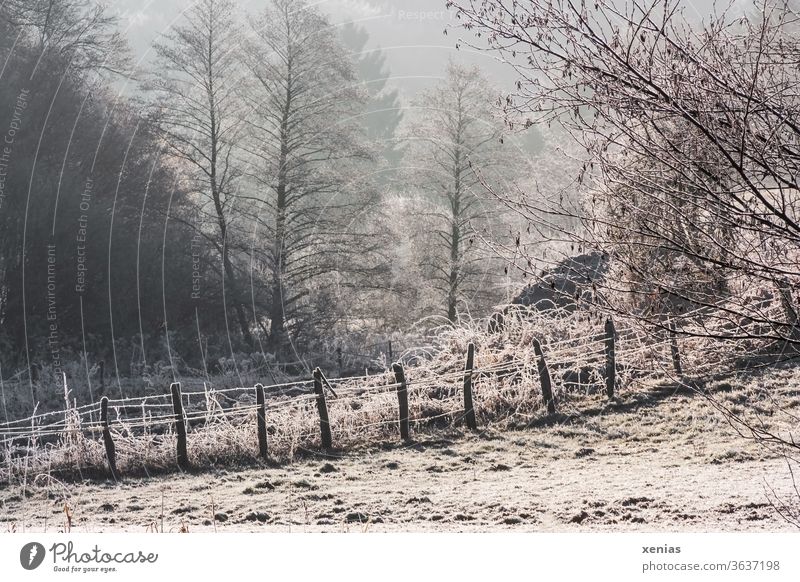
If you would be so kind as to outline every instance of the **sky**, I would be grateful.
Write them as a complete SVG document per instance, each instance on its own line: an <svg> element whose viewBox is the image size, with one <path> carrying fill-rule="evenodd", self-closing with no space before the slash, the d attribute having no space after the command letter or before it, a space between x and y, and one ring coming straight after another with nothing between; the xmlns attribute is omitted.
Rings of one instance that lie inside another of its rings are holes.
<svg viewBox="0 0 800 582"><path fill-rule="evenodd" d="M496 54L463 47L459 50L455 48L458 40L465 35L451 11L445 9L445 0L310 0L311 4L316 5L337 24L352 22L360 24L369 32L370 38L367 49L383 49L392 80L390 84L400 91L401 100L407 103L421 90L435 85L443 76L449 58L464 63L479 64L490 81L501 94L513 90L514 74L510 66L499 61ZM107 0L111 9L120 16L121 24L142 67L152 58L151 43L181 19L181 13L193 4L194 0ZM700 19L712 10L716 0L683 0L687 16ZM237 0L245 14L261 11L268 0ZM731 0L739 11L753 0ZM728 0L719 0L716 5L726 5ZM449 35L444 34L444 29L449 29Z"/></svg>
<svg viewBox="0 0 800 582"><path fill-rule="evenodd" d="M501 93L513 89L513 72L508 65L499 62L494 54L465 48L458 50L454 47L462 31L453 29L446 36L443 30L458 23L445 8L445 0L311 0L337 24L353 22L363 26L371 36L366 49L383 49L394 86L399 90L404 101L410 100L418 91L432 86L442 79L449 57L464 63L475 63L480 65L489 80ZM193 4L191 0L109 0L109 5L120 17L122 27L141 66L145 66L152 55L150 47L155 39L180 20L181 12ZM268 0L240 0L238 3L244 11L251 13L260 11Z"/></svg>

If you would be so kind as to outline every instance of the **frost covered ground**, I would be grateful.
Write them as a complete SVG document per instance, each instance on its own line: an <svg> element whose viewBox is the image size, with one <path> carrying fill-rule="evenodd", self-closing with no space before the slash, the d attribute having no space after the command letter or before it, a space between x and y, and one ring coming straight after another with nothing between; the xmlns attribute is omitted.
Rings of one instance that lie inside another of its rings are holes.
<svg viewBox="0 0 800 582"><path fill-rule="evenodd" d="M630 395L610 407L597 396L587 396L580 407L569 408L558 422L503 431L490 429L475 435L452 430L421 436L411 445L387 443L347 451L330 458L310 451L290 465L254 467L126 480L119 485L98 482L62 483L40 478L37 486L13 486L0 492L0 518L6 531L57 531L65 529L65 502L71 514L72 531L271 531L275 532L436 531L794 531L769 502L767 491L787 501L798 502L784 458L736 434L721 415L702 396L662 389ZM799 406L794 373L784 371L753 381L759 390L779 388L786 408ZM755 398L752 386L735 389L723 384L716 397L730 407L743 406Z"/></svg>

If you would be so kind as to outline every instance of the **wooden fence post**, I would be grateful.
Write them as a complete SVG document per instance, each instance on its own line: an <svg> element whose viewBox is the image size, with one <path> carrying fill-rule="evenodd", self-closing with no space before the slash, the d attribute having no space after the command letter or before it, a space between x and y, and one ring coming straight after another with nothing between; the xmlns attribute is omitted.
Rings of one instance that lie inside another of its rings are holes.
<svg viewBox="0 0 800 582"><path fill-rule="evenodd" d="M389 362L393 362L393 345L391 340L389 340L388 343L388 356Z"/></svg>
<svg viewBox="0 0 800 582"><path fill-rule="evenodd" d="M257 410L257 429L259 449L259 454L262 459L267 460L268 458L267 431L266 426L265 403L265 399L264 388L262 384L256 384L255 388L256 392Z"/></svg>
<svg viewBox="0 0 800 582"><path fill-rule="evenodd" d="M471 341L468 347L467 359L465 367L464 378L464 400L465 418L468 429L477 430L477 425L473 402L472 383L472 374L474 367L475 346Z"/></svg>
<svg viewBox="0 0 800 582"><path fill-rule="evenodd" d="M102 431L107 459L112 477L116 483L118 480L118 474L116 464L116 457L115 446L110 432L108 420L108 397L103 397L101 401L101 420L103 432Z"/></svg>
<svg viewBox="0 0 800 582"><path fill-rule="evenodd" d="M555 399L553 395L551 377L544 357L542 348L538 339L534 339L533 342L534 351L537 358L537 364L541 387L543 400L547 408L548 414L552 415L556 413Z"/></svg>
<svg viewBox="0 0 800 582"><path fill-rule="evenodd" d="M314 384L317 406L320 418L320 423L321 439L323 448L328 449L332 449L332 437L328 413L327 405L324 392L323 379L322 371L317 367L313 373Z"/></svg>
<svg viewBox="0 0 800 582"><path fill-rule="evenodd" d="M677 341L676 326L675 328L674 322L670 321L669 323L671 346L671 355L674 369L679 379L683 377L682 367L681 362L679 349Z"/></svg>
<svg viewBox="0 0 800 582"><path fill-rule="evenodd" d="M605 348L606 356L606 391L609 399L613 399L615 394L616 374L615 342L616 336L616 330L612 319L610 316L606 321L605 326L606 344Z"/></svg>
<svg viewBox="0 0 800 582"><path fill-rule="evenodd" d="M189 466L187 446L186 430L180 383L175 382L171 386L172 399L175 418L175 427L177 438L177 459L179 467L183 470L188 470Z"/></svg>
<svg viewBox="0 0 800 582"><path fill-rule="evenodd" d="M337 361L338 369L338 376L341 377L343 376L343 358L342 349L340 346L336 348Z"/></svg>
<svg viewBox="0 0 800 582"><path fill-rule="evenodd" d="M399 402L399 422L401 437L404 440L410 440L409 419L409 410L407 386L407 382L405 376L404 369L401 363L395 363L392 365L397 385L397 391Z"/></svg>

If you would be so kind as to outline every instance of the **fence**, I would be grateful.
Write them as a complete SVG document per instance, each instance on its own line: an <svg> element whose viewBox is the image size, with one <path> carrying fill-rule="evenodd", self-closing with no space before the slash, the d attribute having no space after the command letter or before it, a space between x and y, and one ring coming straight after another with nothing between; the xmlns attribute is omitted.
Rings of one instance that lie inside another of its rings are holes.
<svg viewBox="0 0 800 582"><path fill-rule="evenodd" d="M242 458L292 458L297 449L313 449L321 454L378 436L410 440L416 430L459 424L476 431L488 421L518 417L526 421L559 413L570 390L600 388L610 400L633 379L656 375L680 378L686 372L687 360L673 330L658 338L629 326L618 331L612 319L578 326L558 340L537 328L538 338L520 330L498 330L461 345L460 355L453 350L426 365L409 366L397 361L387 372L378 375L328 379L318 367L308 379L267 386L234 387L216 390L204 382L202 390L185 390L181 383L172 383L169 392L135 398L108 399L80 406L70 401L65 379L65 410L37 414L0 425L0 442L10 474L24 465L25 472L37 463L48 468L103 466L114 480L127 472L147 469L149 457L162 467L176 466L185 471L207 459L235 456ZM525 345L506 350L512 333ZM700 373L697 360L688 363Z"/></svg>
<svg viewBox="0 0 800 582"><path fill-rule="evenodd" d="M102 441L103 461L112 479L121 477L119 442L154 439L162 449L172 448L173 464L186 471L192 467L192 438L215 432L215 428L232 428L251 456L268 459L275 450L310 446L329 452L343 443L341 437L376 427L409 441L415 428L443 423L464 424L469 430L477 430L488 409L514 408L515 413L533 412L542 405L550 415L556 414L558 401L553 389L553 369L563 380L565 365L579 361L582 367L593 364L596 375L604 375L607 397L614 398L617 381L617 354L641 351L634 336L619 337L610 319L602 335L542 344L536 339L531 344L532 355L496 358L488 346L482 355L471 341L462 357L463 366L448 370L406 366L398 361L386 375L328 379L318 367L310 379L270 386L239 387L214 391L205 384L202 391L183 391L180 383L172 383L170 391L159 395L124 399L108 399L78 407L75 402L65 410L38 414L0 426L0 442L9 461L33 455L40 449L71 450L74 463L79 455L77 451L93 448ZM481 393L480 386L488 381L503 384L506 388ZM530 389L519 389L524 375ZM476 356L484 356L482 365L476 365ZM581 370L573 380L581 381Z"/></svg>

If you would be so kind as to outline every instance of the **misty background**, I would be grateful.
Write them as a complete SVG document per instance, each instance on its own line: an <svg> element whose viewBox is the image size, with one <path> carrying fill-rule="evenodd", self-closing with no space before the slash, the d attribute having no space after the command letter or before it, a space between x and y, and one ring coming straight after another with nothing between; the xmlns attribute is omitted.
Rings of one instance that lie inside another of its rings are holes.
<svg viewBox="0 0 800 582"><path fill-rule="evenodd" d="M2 253L0 257L0 375L29 384L34 402L39 378L57 381L64 374L88 383L113 374L122 393L122 377L240 374L242 370L306 373L314 361L346 372L388 362L400 351L423 345L434 330L487 317L520 297L529 277L584 249L552 231L534 228L518 207L524 197L580 202L579 172L585 157L576 143L556 126L509 124L503 108L519 77L500 52L484 50L483 40L465 32L444 2L340 0L291 4L283 0L211 2L121 0L104 5L88 0L9 0L0 5L1 74L0 129L10 141L3 160ZM287 97L295 73L282 62L282 45L296 52L304 76L315 81ZM207 72L204 57L206 12L223 25ZM706 14L712 4L686 3L687 16ZM285 37L276 23L282 15L298 32Z"/></svg>

